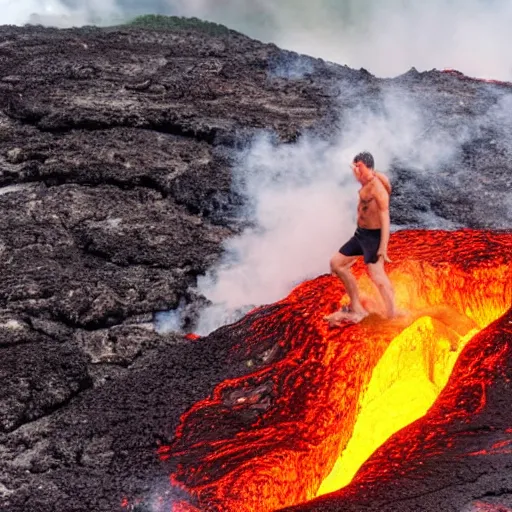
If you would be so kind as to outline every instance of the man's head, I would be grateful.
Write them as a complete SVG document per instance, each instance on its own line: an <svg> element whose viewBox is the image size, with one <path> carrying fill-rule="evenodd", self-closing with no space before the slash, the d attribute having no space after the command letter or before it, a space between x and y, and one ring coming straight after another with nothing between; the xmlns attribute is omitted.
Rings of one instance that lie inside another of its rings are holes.
<svg viewBox="0 0 512 512"><path fill-rule="evenodd" d="M357 180L363 184L370 180L373 175L374 169L374 159L372 155L368 152L361 152L354 157L352 164L352 168L355 176Z"/></svg>
<svg viewBox="0 0 512 512"><path fill-rule="evenodd" d="M365 151L358 154L354 157L353 162L355 164L359 162L363 163L367 168L373 170L374 168L374 159L372 155L368 152Z"/></svg>

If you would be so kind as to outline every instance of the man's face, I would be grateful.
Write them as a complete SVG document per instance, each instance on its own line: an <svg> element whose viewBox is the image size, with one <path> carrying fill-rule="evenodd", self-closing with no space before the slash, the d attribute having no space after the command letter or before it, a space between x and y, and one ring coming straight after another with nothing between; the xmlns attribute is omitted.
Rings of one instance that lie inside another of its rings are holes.
<svg viewBox="0 0 512 512"><path fill-rule="evenodd" d="M366 166L363 162L359 161L360 162L352 162L351 167L355 177L357 181L362 182L369 172L368 168Z"/></svg>

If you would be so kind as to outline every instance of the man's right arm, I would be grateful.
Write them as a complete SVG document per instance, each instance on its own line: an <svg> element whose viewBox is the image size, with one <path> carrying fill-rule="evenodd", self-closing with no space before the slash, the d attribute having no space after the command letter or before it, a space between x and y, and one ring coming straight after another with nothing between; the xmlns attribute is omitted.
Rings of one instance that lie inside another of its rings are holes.
<svg viewBox="0 0 512 512"><path fill-rule="evenodd" d="M378 187L375 196L376 202L378 206L381 226L381 239L378 251L378 255L383 257L385 262L391 262L387 254L389 238L390 238L390 225L389 202L389 193L382 187Z"/></svg>
<svg viewBox="0 0 512 512"><path fill-rule="evenodd" d="M389 196L390 194L391 196L392 188L389 179L385 175L380 172L375 172L376 175L387 191Z"/></svg>

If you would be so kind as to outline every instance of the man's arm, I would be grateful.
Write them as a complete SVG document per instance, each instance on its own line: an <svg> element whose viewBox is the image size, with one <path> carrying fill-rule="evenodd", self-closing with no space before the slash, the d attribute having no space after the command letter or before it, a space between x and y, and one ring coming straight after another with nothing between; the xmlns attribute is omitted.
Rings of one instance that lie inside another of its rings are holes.
<svg viewBox="0 0 512 512"><path fill-rule="evenodd" d="M379 257L382 256L385 262L391 262L387 254L390 235L390 225L389 202L389 195L383 186L377 189L375 197L379 210L379 215L381 223L381 239L379 248L377 253Z"/></svg>

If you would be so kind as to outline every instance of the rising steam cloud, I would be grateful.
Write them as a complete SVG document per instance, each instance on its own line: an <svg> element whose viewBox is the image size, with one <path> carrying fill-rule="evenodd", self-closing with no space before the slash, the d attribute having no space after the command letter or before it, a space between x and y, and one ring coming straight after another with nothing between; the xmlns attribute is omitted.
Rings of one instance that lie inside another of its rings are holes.
<svg viewBox="0 0 512 512"><path fill-rule="evenodd" d="M306 279L329 272L329 258L354 231L358 185L353 178L349 165L354 155L363 149L371 149L379 169L386 171L392 162L396 163L405 157L417 172L427 172L450 161L470 134L463 129L454 134L439 130L430 132L421 112L421 108L413 100L390 91L385 95L381 112L376 113L362 106L343 114L340 132L329 143L306 136L295 145L274 145L268 137L258 137L241 157L235 173L240 192L246 196L248 201L247 215L255 225L227 243L223 261L198 281L198 290L214 304L203 310L196 332L204 334L236 318L250 306L274 302L284 297L294 285ZM424 223L430 227L447 227L431 215Z"/></svg>
<svg viewBox="0 0 512 512"><path fill-rule="evenodd" d="M246 197L247 204L245 216L253 225L238 236L226 242L224 255L219 264L198 279L197 291L213 304L202 310L195 332L203 335L239 318L251 307L274 302L286 296L296 284L329 271L329 259L353 232L356 226L355 219L358 184L354 180L349 165L354 155L365 149L372 150L377 168L385 173L395 166L403 164L410 170L427 177L459 156L462 144L478 136L481 130L499 127L499 138L506 142L512 140L511 123L504 118L511 96L504 95L489 112L468 125L462 122L445 128L438 124L434 130L417 98L391 89L384 93L382 105L378 111L361 106L342 113L338 131L329 141L317 139L312 135L302 137L297 144L275 144L270 135L261 135L255 138L250 146L238 156L238 163L233 171L236 191ZM159 317L158 327L161 331L181 329L181 313L187 308L183 303L181 308ZM435 177L436 183L445 188L460 187L459 181L464 178L464 170L459 167L452 169L447 178ZM448 228L457 227L427 211L422 223L425 228Z"/></svg>
<svg viewBox="0 0 512 512"><path fill-rule="evenodd" d="M420 70L455 68L471 76L512 81L512 64L509 53L512 42L512 32L509 28L512 12L512 0L431 0L427 2L413 2L398 0L277 0L0 0L2 7L2 23L23 24L30 21L62 26L116 23L142 13L156 13L185 16L195 16L225 24L263 41L272 41L284 48L319 57L356 68L364 67L377 76L389 77L399 75L414 66Z"/></svg>

